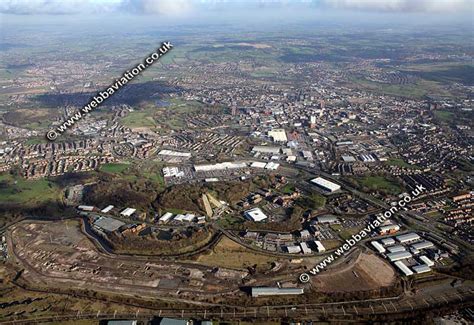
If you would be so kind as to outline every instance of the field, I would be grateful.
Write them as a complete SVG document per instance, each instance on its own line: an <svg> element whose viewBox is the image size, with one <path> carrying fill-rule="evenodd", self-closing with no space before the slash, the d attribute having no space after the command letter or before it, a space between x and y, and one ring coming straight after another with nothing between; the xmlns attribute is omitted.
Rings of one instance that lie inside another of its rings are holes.
<svg viewBox="0 0 474 325"><path fill-rule="evenodd" d="M152 116L150 116L148 112L136 111L132 111L134 112L131 112L125 117L122 120L123 125L127 127L134 128L151 127L155 127L156 125L155 121L154 121Z"/></svg>
<svg viewBox="0 0 474 325"><path fill-rule="evenodd" d="M244 247L225 237L224 236L209 254L199 256L197 261L202 264L211 266L232 268L235 269L244 269L251 266L256 265L263 268L268 267L270 263L276 260L276 258L264 255L260 255Z"/></svg>
<svg viewBox="0 0 474 325"><path fill-rule="evenodd" d="M46 202L50 200L56 200L60 194L59 188L53 183L45 179L31 180L27 180L20 177L15 177L9 174L2 174L0 177L0 203L21 203L32 204L42 202Z"/></svg>
<svg viewBox="0 0 474 325"><path fill-rule="evenodd" d="M131 164L123 163L108 163L110 164L105 164L100 167L100 171L102 171L110 173L121 173L127 169L130 165Z"/></svg>
<svg viewBox="0 0 474 325"><path fill-rule="evenodd" d="M365 291L390 286L395 279L395 273L393 269L390 265L374 254L361 253L358 256L356 251L349 258L349 263L343 263L313 278L312 284L315 290L327 293L344 292Z"/></svg>
<svg viewBox="0 0 474 325"><path fill-rule="evenodd" d="M364 176L366 177L356 178L356 182L362 187L371 191L380 191L385 192L391 194L399 194L402 190L401 186L393 181L389 180L382 176Z"/></svg>
<svg viewBox="0 0 474 325"><path fill-rule="evenodd" d="M419 166L409 164L402 159L400 158L391 158L386 162L388 165L400 167L412 169L419 169Z"/></svg>

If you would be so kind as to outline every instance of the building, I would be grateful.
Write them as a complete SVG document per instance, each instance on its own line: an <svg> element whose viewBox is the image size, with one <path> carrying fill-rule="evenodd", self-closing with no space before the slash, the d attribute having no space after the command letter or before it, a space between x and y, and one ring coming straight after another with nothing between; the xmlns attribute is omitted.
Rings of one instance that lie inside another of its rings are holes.
<svg viewBox="0 0 474 325"><path fill-rule="evenodd" d="M382 235L392 234L395 233L400 230L400 227L397 225L388 225L384 226L381 226L379 229L379 234Z"/></svg>
<svg viewBox="0 0 474 325"><path fill-rule="evenodd" d="M237 169L249 167L248 166L246 162L224 162L222 163L211 164L199 165L194 165L194 168L196 172L219 171L217 170L220 170Z"/></svg>
<svg viewBox="0 0 474 325"><path fill-rule="evenodd" d="M288 139L287 138L286 133L284 129L273 129L275 130L268 131L268 136L272 138L274 142L287 142Z"/></svg>
<svg viewBox="0 0 474 325"><path fill-rule="evenodd" d="M315 244L317 248L318 252L325 252L326 250L325 248L320 241L314 241Z"/></svg>
<svg viewBox="0 0 474 325"><path fill-rule="evenodd" d="M396 239L401 243L407 243L417 241L421 239L421 238L418 234L414 233L407 233L409 234L405 234L397 236L396 235Z"/></svg>
<svg viewBox="0 0 474 325"><path fill-rule="evenodd" d="M419 257L419 258L422 262L430 267L434 266L434 262L426 256L424 255L420 256Z"/></svg>
<svg viewBox="0 0 474 325"><path fill-rule="evenodd" d="M174 220L182 222L193 222L196 218L197 217L193 214L189 214L189 213L184 215L182 214L178 214L174 219Z"/></svg>
<svg viewBox="0 0 474 325"><path fill-rule="evenodd" d="M323 216L318 216L316 219L318 223L322 223L333 224L339 223L339 219L335 216L330 215L327 215Z"/></svg>
<svg viewBox="0 0 474 325"><path fill-rule="evenodd" d="M337 191L341 189L341 186L332 182L321 177L317 177L317 178L311 180L310 182L314 184L320 188L326 191L331 193Z"/></svg>
<svg viewBox="0 0 474 325"><path fill-rule="evenodd" d="M432 242L425 240L424 241L418 242L410 246L412 247L412 248L417 250L421 250L434 247L435 246Z"/></svg>
<svg viewBox="0 0 474 325"><path fill-rule="evenodd" d="M300 295L304 293L304 289L302 288L289 288L267 287L252 287L251 289L251 293L252 297L270 296L281 295Z"/></svg>
<svg viewBox="0 0 474 325"><path fill-rule="evenodd" d="M382 244L385 246L393 245L395 244L395 240L392 238L383 238L385 239L381 239Z"/></svg>
<svg viewBox="0 0 474 325"><path fill-rule="evenodd" d="M77 208L80 210L90 212L94 210L94 206L80 205Z"/></svg>
<svg viewBox="0 0 474 325"><path fill-rule="evenodd" d="M302 249L303 254L312 254L312 251L305 242L301 242L303 243L300 243L301 251Z"/></svg>
<svg viewBox="0 0 474 325"><path fill-rule="evenodd" d="M420 264L412 267L413 271L418 274L430 272L431 270L431 269L428 265L424 264Z"/></svg>
<svg viewBox="0 0 474 325"><path fill-rule="evenodd" d="M253 147L252 151L255 152L266 154L279 154L281 150L279 147L261 146L256 146L254 147Z"/></svg>
<svg viewBox="0 0 474 325"><path fill-rule="evenodd" d="M122 222L122 221L107 217L100 217L94 221L93 225L98 228L105 231L112 232L118 229L122 226L126 224Z"/></svg>
<svg viewBox="0 0 474 325"><path fill-rule="evenodd" d="M127 217L129 217L133 215L136 211L136 209L131 208L127 208L123 210L120 214L121 215Z"/></svg>
<svg viewBox="0 0 474 325"><path fill-rule="evenodd" d="M297 254L301 252L301 247L299 246L293 245L295 246L286 246L286 251L287 249L288 253L293 254Z"/></svg>
<svg viewBox="0 0 474 325"><path fill-rule="evenodd" d="M406 251L402 251L400 252L396 252L387 254L387 258L392 262L398 261L400 260L407 259L412 257L412 255L410 252Z"/></svg>
<svg viewBox="0 0 474 325"><path fill-rule="evenodd" d="M392 253L406 251L406 248L404 246L400 245L393 245L395 246L390 246L385 248L390 252L388 253Z"/></svg>
<svg viewBox="0 0 474 325"><path fill-rule="evenodd" d="M414 275L413 274L413 272L401 261L397 261L394 263L402 273L406 276Z"/></svg>
<svg viewBox="0 0 474 325"><path fill-rule="evenodd" d="M103 213L107 213L111 211L114 207L113 205L108 205L108 206L100 211Z"/></svg>
<svg viewBox="0 0 474 325"><path fill-rule="evenodd" d="M173 215L171 212L168 212L166 213L162 216L159 218L159 222L162 223L166 223L170 221L172 219Z"/></svg>
<svg viewBox="0 0 474 325"><path fill-rule="evenodd" d="M386 250L379 242L375 241L371 241L371 245L381 254L386 252Z"/></svg>
<svg viewBox="0 0 474 325"><path fill-rule="evenodd" d="M263 212L260 208L253 208L253 209L245 211L244 214L244 216L250 220L255 222L259 222L267 219L268 218Z"/></svg>

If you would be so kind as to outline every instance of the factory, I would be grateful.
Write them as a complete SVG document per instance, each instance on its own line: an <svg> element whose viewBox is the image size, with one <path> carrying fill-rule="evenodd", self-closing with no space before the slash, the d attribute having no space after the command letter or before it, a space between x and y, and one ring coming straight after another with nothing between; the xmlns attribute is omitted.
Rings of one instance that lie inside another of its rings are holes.
<svg viewBox="0 0 474 325"><path fill-rule="evenodd" d="M311 180L310 182L314 184L325 191L328 192L332 193L337 191L341 189L341 186L325 179L321 177L317 177L317 178Z"/></svg>
<svg viewBox="0 0 474 325"><path fill-rule="evenodd" d="M272 138L274 142L286 142L288 141L285 130L283 129L273 129L275 130L268 131L268 136Z"/></svg>
<svg viewBox="0 0 474 325"><path fill-rule="evenodd" d="M412 232L394 237L371 241L370 244L378 253L389 260L403 275L408 276L430 272L432 267L435 266L435 262L431 260L428 256L434 256L435 260L439 260L442 253L436 248L435 244L430 241L426 240L417 234ZM425 253L428 255L420 255Z"/></svg>
<svg viewBox="0 0 474 325"><path fill-rule="evenodd" d="M121 213L120 211L120 215L124 216L125 217L131 217L136 211L136 209L132 208L128 208L124 209Z"/></svg>
<svg viewBox="0 0 474 325"><path fill-rule="evenodd" d="M92 226L102 231L112 232L117 230L122 226L126 224L122 222L122 221L107 217L102 217L102 216L95 219Z"/></svg>
<svg viewBox="0 0 474 325"><path fill-rule="evenodd" d="M194 168L196 172L202 172L213 171L231 169L236 169L245 168L249 165L245 162L224 162L222 163L211 164L199 165L194 165Z"/></svg>
<svg viewBox="0 0 474 325"><path fill-rule="evenodd" d="M251 290L251 296L254 297L270 296L283 295L300 295L304 293L304 289L302 288L290 288L268 287L252 287Z"/></svg>
<svg viewBox="0 0 474 325"><path fill-rule="evenodd" d="M254 208L244 212L245 217L250 220L255 222L259 222L267 219L268 218L263 212L260 208Z"/></svg>

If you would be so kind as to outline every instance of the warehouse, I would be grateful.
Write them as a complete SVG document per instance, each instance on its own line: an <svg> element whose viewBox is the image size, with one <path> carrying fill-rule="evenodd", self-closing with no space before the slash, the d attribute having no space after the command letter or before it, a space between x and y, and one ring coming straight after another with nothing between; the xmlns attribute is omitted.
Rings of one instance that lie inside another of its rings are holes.
<svg viewBox="0 0 474 325"><path fill-rule="evenodd" d="M310 182L314 184L324 190L328 192L332 193L341 189L341 186L325 179L321 177L317 177L317 178L311 180Z"/></svg>
<svg viewBox="0 0 474 325"><path fill-rule="evenodd" d="M107 213L111 211L114 207L113 205L108 205L108 206L100 211L103 213Z"/></svg>
<svg viewBox="0 0 474 325"><path fill-rule="evenodd" d="M372 241L371 244L380 254L381 252L381 254L386 252L385 248L378 242L376 241Z"/></svg>
<svg viewBox="0 0 474 325"><path fill-rule="evenodd" d="M388 225L384 226L381 226L379 229L379 234L382 235L388 234L392 234L400 230L400 227L397 225Z"/></svg>
<svg viewBox="0 0 474 325"><path fill-rule="evenodd" d="M301 252L301 248L302 247L294 245L296 246L287 246L286 248L288 252L288 253L292 254L296 254Z"/></svg>
<svg viewBox="0 0 474 325"><path fill-rule="evenodd" d="M434 266L434 262L426 256L424 255L420 256L419 257L419 258L422 262L430 267Z"/></svg>
<svg viewBox="0 0 474 325"><path fill-rule="evenodd" d="M407 234L396 236L396 239L401 243L405 243L417 241L421 239L421 238L418 234L414 233L409 233Z"/></svg>
<svg viewBox="0 0 474 325"><path fill-rule="evenodd" d="M273 129L275 130L268 131L268 136L272 138L274 142L287 142L288 139L287 138L286 133L284 129Z"/></svg>
<svg viewBox="0 0 474 325"><path fill-rule="evenodd" d="M174 215L170 212L166 212L164 215L159 218L159 222L162 223L166 223L170 221L173 216Z"/></svg>
<svg viewBox="0 0 474 325"><path fill-rule="evenodd" d="M431 269L428 265L424 264L420 264L412 267L413 271L418 274L430 272L431 270Z"/></svg>
<svg viewBox="0 0 474 325"><path fill-rule="evenodd" d="M191 157L191 153L185 152L180 152L168 150L162 150L157 154L160 155L167 156L180 157L187 158Z"/></svg>
<svg viewBox="0 0 474 325"><path fill-rule="evenodd" d="M421 250L434 247L434 244L432 242L425 240L424 241L415 243L411 245L412 248L417 250Z"/></svg>
<svg viewBox="0 0 474 325"><path fill-rule="evenodd" d="M389 253L393 253L398 252L406 251L406 248L404 246L400 245L393 245L395 246L390 246L386 248L389 252Z"/></svg>
<svg viewBox="0 0 474 325"><path fill-rule="evenodd" d="M194 168L196 172L216 171L217 170L236 169L249 167L248 166L246 162L224 162L222 163L213 164L199 165L194 165Z"/></svg>
<svg viewBox="0 0 474 325"><path fill-rule="evenodd" d="M406 251L401 251L403 252L399 252L391 253L387 254L387 259L388 257L390 261L393 262L409 258L413 257L411 253Z"/></svg>
<svg viewBox="0 0 474 325"><path fill-rule="evenodd" d="M312 251L305 242L304 242L300 243L300 244L303 254L307 255L308 254L312 254Z"/></svg>
<svg viewBox="0 0 474 325"><path fill-rule="evenodd" d="M396 261L394 264L400 269L405 276L409 276L414 274L413 273L402 261Z"/></svg>
<svg viewBox="0 0 474 325"><path fill-rule="evenodd" d="M315 244L317 248L318 252L325 252L326 249L325 248L320 241L314 241Z"/></svg>
<svg viewBox="0 0 474 325"><path fill-rule="evenodd" d="M318 216L316 219L318 223L322 223L333 224L340 223L338 218L335 216L330 215L327 215L323 216Z"/></svg>
<svg viewBox="0 0 474 325"><path fill-rule="evenodd" d="M253 147L252 151L255 152L269 154L278 154L280 153L280 149L279 147L261 146L257 146Z"/></svg>
<svg viewBox="0 0 474 325"><path fill-rule="evenodd" d="M89 212L94 210L94 206L79 205L78 208L80 210Z"/></svg>
<svg viewBox="0 0 474 325"><path fill-rule="evenodd" d="M268 287L252 287L251 289L251 293L252 297L268 296L279 295L300 295L304 293L304 289L302 288L290 288Z"/></svg>
<svg viewBox="0 0 474 325"><path fill-rule="evenodd" d="M122 216L129 217L133 215L136 211L136 209L131 208L127 208L125 209L120 213Z"/></svg>
<svg viewBox="0 0 474 325"><path fill-rule="evenodd" d="M278 169L280 165L279 163L270 162L265 165L265 169L270 170L276 170Z"/></svg>
<svg viewBox="0 0 474 325"><path fill-rule="evenodd" d="M266 168L264 167L268 164L264 162L253 162L251 165L252 168L263 168L261 169Z"/></svg>
<svg viewBox="0 0 474 325"><path fill-rule="evenodd" d="M253 209L245 211L244 213L245 217L252 221L257 222L265 220L268 218L263 212L260 208L253 208Z"/></svg>
<svg viewBox="0 0 474 325"><path fill-rule="evenodd" d="M382 244L385 246L393 245L395 244L395 240L392 238L383 238L385 239L381 239Z"/></svg>
<svg viewBox="0 0 474 325"><path fill-rule="evenodd" d="M106 217L98 217L100 218L96 219L93 225L98 228L105 231L112 232L118 229L125 224L121 221L112 218Z"/></svg>
<svg viewBox="0 0 474 325"><path fill-rule="evenodd" d="M193 222L195 220L196 216L193 214L188 214L182 215L184 214L178 214L174 219L174 220L182 222Z"/></svg>

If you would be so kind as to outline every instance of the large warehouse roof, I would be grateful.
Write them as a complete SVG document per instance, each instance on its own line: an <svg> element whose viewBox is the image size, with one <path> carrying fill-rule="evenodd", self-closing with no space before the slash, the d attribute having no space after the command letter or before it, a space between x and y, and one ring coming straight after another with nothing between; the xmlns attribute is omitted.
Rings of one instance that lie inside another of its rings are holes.
<svg viewBox="0 0 474 325"><path fill-rule="evenodd" d="M340 185L334 183L321 177L317 177L317 178L311 180L311 184L312 183L328 191L333 192L341 189Z"/></svg>
<svg viewBox="0 0 474 325"><path fill-rule="evenodd" d="M396 261L404 259L411 258L412 256L411 252L403 251L401 252L396 252L387 254L387 256L389 259L389 260L393 262Z"/></svg>
<svg viewBox="0 0 474 325"><path fill-rule="evenodd" d="M251 220L256 222L261 221L262 221L268 218L263 212L260 208L253 208L253 209L245 211L245 216Z"/></svg>
<svg viewBox="0 0 474 325"><path fill-rule="evenodd" d="M304 289L302 288L290 288L268 287L254 287L250 290L252 290L252 297L266 296L277 295L299 295L304 293Z"/></svg>

